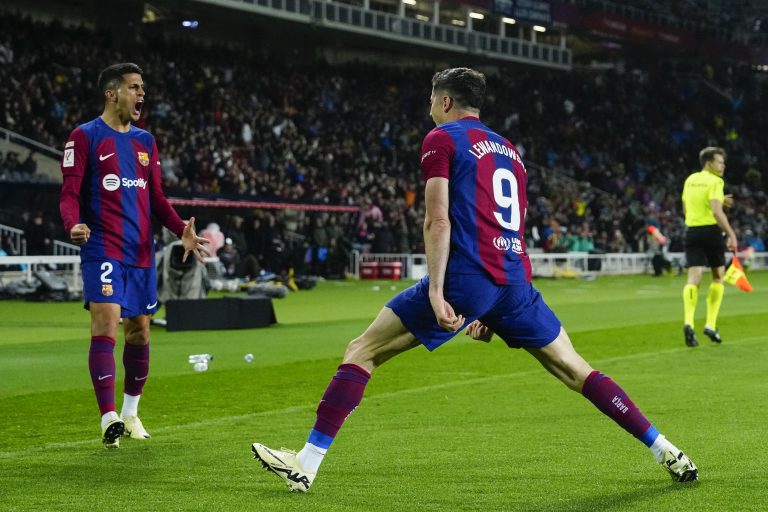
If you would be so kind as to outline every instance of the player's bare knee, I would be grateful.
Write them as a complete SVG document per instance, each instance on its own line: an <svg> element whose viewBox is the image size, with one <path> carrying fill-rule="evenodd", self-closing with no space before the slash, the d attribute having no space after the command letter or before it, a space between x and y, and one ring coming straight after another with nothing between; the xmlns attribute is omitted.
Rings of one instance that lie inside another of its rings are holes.
<svg viewBox="0 0 768 512"><path fill-rule="evenodd" d="M561 361L557 366L557 370L552 372L559 380L571 390L580 393L587 378L592 371L591 366L582 359L579 361Z"/></svg>
<svg viewBox="0 0 768 512"><path fill-rule="evenodd" d="M142 331L138 331L131 333L126 333L125 340L127 344L139 346L143 346L149 344L149 333Z"/></svg>
<svg viewBox="0 0 768 512"><path fill-rule="evenodd" d="M149 326L137 325L132 322L126 322L124 334L125 334L125 341L127 344L139 346L147 345L149 343L150 333Z"/></svg>
<svg viewBox="0 0 768 512"><path fill-rule="evenodd" d="M366 365L372 361L373 355L368 342L368 341L363 334L350 342L348 345L344 355L344 364L355 364L361 366Z"/></svg>
<svg viewBox="0 0 768 512"><path fill-rule="evenodd" d="M91 332L92 336L101 336L105 337L116 338L117 334L117 322L112 322L106 318L94 318L91 323Z"/></svg>
<svg viewBox="0 0 768 512"><path fill-rule="evenodd" d="M567 387L571 390L576 391L580 391L583 383L579 384L579 380L575 374L571 373L566 370L562 370L560 371L553 371L552 373Z"/></svg>
<svg viewBox="0 0 768 512"><path fill-rule="evenodd" d="M566 386L571 390L575 392L580 393L583 387L585 380L574 375L570 377L567 381L563 381Z"/></svg>

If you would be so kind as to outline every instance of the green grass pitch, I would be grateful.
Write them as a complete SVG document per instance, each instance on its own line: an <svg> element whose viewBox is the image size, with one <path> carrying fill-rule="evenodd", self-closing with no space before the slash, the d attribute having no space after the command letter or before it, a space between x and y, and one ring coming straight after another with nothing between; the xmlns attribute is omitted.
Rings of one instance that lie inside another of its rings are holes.
<svg viewBox="0 0 768 512"><path fill-rule="evenodd" d="M80 304L0 302L0 510L67 511L168 510L243 511L561 511L768 510L768 456L765 449L768 426L768 272L750 274L755 293L744 293L728 285L719 323L725 342L717 347L700 334L700 348L685 348L682 333L682 277L604 277L594 281L540 280L535 283L565 325L577 349L593 365L618 381L662 433L690 455L700 468L699 483L674 484L645 447L544 371L525 351L509 350L497 339L488 345L460 336L431 355L421 347L390 361L375 373L360 407L346 420L309 494L294 494L252 459L249 444L257 440L271 446L301 448L314 419L314 410L350 339L359 334L394 292L409 285L405 282L327 282L275 302L279 325L259 330L173 332L153 327L151 375L139 410L153 438L146 442L123 438L119 451L108 452L100 446L99 416L87 369L88 317ZM187 355L208 352L216 356L206 373L193 373ZM698 301L697 333L703 328L707 280ZM121 341L117 345L119 409L122 391ZM245 353L254 353L253 363L244 362Z"/></svg>

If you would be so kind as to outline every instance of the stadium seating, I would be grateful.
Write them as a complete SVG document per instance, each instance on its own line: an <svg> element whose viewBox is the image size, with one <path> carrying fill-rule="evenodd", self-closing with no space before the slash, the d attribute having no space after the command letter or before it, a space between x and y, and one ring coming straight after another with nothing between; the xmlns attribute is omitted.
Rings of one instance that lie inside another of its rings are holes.
<svg viewBox="0 0 768 512"><path fill-rule="evenodd" d="M244 197L309 203L379 205L383 218L369 223L348 214L339 217L342 237L359 247L371 247L377 238L385 251L419 251L422 185L418 162L422 136L432 127L426 108L432 69L383 69L364 63L331 66L321 62L298 68L251 51L206 45L190 51L188 44L152 40L131 49L145 71L149 99L140 125L155 133L160 148L166 192L179 195ZM737 197L730 216L738 232L748 229L764 240L768 232L764 171L768 157L762 138L768 121L751 74L734 65L701 66L667 62L635 64L620 62L607 71L575 70L569 73L503 64L489 79L489 96L482 118L518 146L529 164L529 206L526 237L530 247L551 251L569 250L558 241L576 230L602 251L644 251L648 246L644 226L654 222L668 238L671 250L681 250L683 228L679 195L685 175L698 168L698 149L714 143L728 149L727 189ZM124 49L107 34L1 15L0 27L15 55L13 66L0 67L0 91L7 100L0 103L0 125L61 149L71 128L99 114L93 96L97 72ZM276 231L296 249L293 258L301 259L312 240L312 217L285 212L277 214ZM24 179L15 169L5 179Z"/></svg>

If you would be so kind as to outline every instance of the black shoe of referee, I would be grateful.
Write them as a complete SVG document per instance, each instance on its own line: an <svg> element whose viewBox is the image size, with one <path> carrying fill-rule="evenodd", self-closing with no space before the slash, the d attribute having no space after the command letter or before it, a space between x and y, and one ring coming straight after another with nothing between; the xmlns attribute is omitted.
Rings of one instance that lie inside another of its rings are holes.
<svg viewBox="0 0 768 512"><path fill-rule="evenodd" d="M684 330L685 342L688 347L695 347L699 345L695 333L693 329L690 325L685 325Z"/></svg>
<svg viewBox="0 0 768 512"><path fill-rule="evenodd" d="M705 327L704 331L703 331L705 335L709 337L711 341L717 344L723 343L718 329L710 329L709 327Z"/></svg>

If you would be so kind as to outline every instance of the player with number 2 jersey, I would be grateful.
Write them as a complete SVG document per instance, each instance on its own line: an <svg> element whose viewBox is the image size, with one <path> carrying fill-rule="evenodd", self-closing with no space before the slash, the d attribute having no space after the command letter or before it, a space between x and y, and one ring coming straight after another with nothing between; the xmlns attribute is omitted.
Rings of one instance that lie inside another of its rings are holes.
<svg viewBox="0 0 768 512"><path fill-rule="evenodd" d="M152 214L180 238L185 251L184 260L191 251L200 260L205 239L196 236L193 218L185 225L162 193L158 150L152 134L131 125L139 119L145 98L142 69L133 63L121 63L104 68L98 79L99 92L104 98L104 110L101 116L74 129L66 143L61 165L63 180L60 201L60 210L65 229L72 243L81 246L84 303L91 316L91 342L89 354L89 369L101 416L102 442L107 449L117 449L123 433L135 439L149 439L149 435L138 417L138 404L149 373L149 350L150 316L158 307L152 228L150 218ZM123 362L125 369L124 399L121 415L117 415L115 405L115 371L114 350L119 322L122 317L125 336Z"/></svg>

